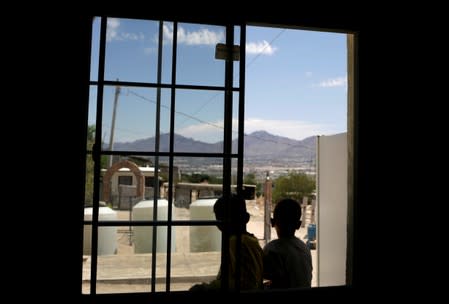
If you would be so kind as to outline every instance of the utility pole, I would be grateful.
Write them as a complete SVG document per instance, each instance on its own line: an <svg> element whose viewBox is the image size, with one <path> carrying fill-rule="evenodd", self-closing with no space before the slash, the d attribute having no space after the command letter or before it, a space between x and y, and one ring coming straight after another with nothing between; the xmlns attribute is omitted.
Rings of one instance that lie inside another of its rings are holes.
<svg viewBox="0 0 449 304"><path fill-rule="evenodd" d="M264 236L265 244L269 242L271 239L271 217L272 195L272 181L268 171L267 170L264 188Z"/></svg>
<svg viewBox="0 0 449 304"><path fill-rule="evenodd" d="M114 100L113 111L111 126L110 140L109 145L109 151L112 151L113 147L114 133L115 128L116 112L118 100L118 97L120 93L120 86L116 84ZM110 155L109 158L109 167L111 167L112 166L113 156L114 155Z"/></svg>

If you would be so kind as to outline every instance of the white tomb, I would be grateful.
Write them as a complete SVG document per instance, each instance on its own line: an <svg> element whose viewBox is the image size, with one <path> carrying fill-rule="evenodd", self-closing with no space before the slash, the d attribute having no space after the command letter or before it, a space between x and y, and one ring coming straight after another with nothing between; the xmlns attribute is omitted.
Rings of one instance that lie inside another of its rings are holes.
<svg viewBox="0 0 449 304"><path fill-rule="evenodd" d="M190 252L198 252L221 251L221 231L215 226L190 226ZM190 216L191 220L216 220L215 215L213 211L213 207L217 199L215 198L213 199L199 199L191 203L190 208Z"/></svg>
<svg viewBox="0 0 449 304"><path fill-rule="evenodd" d="M100 226L98 229L98 255L111 255L116 254L117 250L117 227L108 227ZM84 255L91 255L92 225L84 225L83 252ZM117 220L117 213L109 207L99 207L99 221L104 220ZM92 220L93 209L92 207L84 208L84 220Z"/></svg>
<svg viewBox="0 0 449 304"><path fill-rule="evenodd" d="M134 253L152 253L153 237L153 226L134 226L133 229ZM154 204L153 200L144 200L135 205L132 210L132 220L153 220L153 214ZM156 252L167 252L167 226L155 226L156 232ZM165 199L157 199L157 219L165 221L168 220L168 201ZM172 225L171 236L171 251L175 252L175 237L174 228Z"/></svg>

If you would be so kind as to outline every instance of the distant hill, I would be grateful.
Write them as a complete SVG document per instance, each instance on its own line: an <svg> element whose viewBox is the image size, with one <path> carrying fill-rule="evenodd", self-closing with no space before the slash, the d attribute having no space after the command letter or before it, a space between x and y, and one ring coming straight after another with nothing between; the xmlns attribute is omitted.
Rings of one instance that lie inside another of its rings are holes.
<svg viewBox="0 0 449 304"><path fill-rule="evenodd" d="M218 144L214 144L206 143L192 139L193 138L187 138L177 134L175 134L174 143L175 151L184 152L197 152L199 151L207 153L219 152ZM155 137L150 138L142 139L131 142L118 142L114 144L114 150L127 151L155 151ZM160 135L160 143L159 150L162 152L169 152L169 134L165 133Z"/></svg>
<svg viewBox="0 0 449 304"><path fill-rule="evenodd" d="M265 131L256 131L245 135L244 146L244 157L246 161L256 160L261 161L265 160L280 159L300 161L315 161L316 136L309 137L302 140L296 140L271 134ZM218 153L222 151L223 141L211 144L188 138L175 134L174 145L175 151L182 152L193 152ZM114 150L123 151L155 151L155 138L152 137L131 142L118 142L114 144ZM160 152L168 152L169 148L169 134L165 133L160 135ZM237 140L233 140L233 152L236 153Z"/></svg>
<svg viewBox="0 0 449 304"><path fill-rule="evenodd" d="M276 158L297 159L308 160L315 159L316 140L316 136L309 137L302 140L295 140L284 137L273 135L265 131L257 131L245 136L245 144L244 149L245 159L259 158L266 158L271 159Z"/></svg>

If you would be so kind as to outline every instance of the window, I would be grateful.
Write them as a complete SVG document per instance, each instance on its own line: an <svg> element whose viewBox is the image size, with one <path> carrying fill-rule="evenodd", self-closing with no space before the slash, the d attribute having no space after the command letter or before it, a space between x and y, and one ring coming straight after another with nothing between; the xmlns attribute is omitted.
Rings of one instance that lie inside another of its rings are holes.
<svg viewBox="0 0 449 304"><path fill-rule="evenodd" d="M243 133L274 143L270 134L252 132L250 122L244 121L249 113L244 99L253 92L246 70L253 72L250 66L264 53L275 52L271 42L262 40L248 41L254 27L232 26L103 17L94 19L93 24L88 127L94 130L94 137L88 140L86 160L86 200L85 207L82 289L84 294L130 293L139 292L166 292L187 289L194 284L212 279L217 274L225 247L211 211L215 193L244 192L244 185L255 167L266 169L256 173L273 171L277 159L273 158L268 165L261 156L252 163L244 161L243 146L251 139ZM112 208L100 204L112 191L102 172L117 172L125 168L133 176L118 176L118 184L135 185L131 190L134 201L125 208L112 204ZM218 43L241 46L240 61L226 61L215 58L215 47ZM179 183L195 184L196 177L207 175L209 184L182 189L176 188ZM148 177L136 159L144 159L150 166L152 176ZM281 107L285 91L280 89L269 94L280 94L274 104ZM322 85L333 85L343 79L324 79ZM259 216L264 219L264 206L251 201L260 211ZM265 231L258 236L262 245L268 240ZM351 123L347 123L348 140L353 137ZM260 74L270 83L277 75ZM261 184L260 176L256 176L250 183ZM352 112L338 114L351 118ZM276 112L276 107L261 110ZM245 47L246 53L253 52L253 57L244 55ZM353 106L350 100L347 110L351 111ZM154 190L146 194L146 187L150 187ZM310 168L314 169L315 163L310 163ZM280 33L283 29L271 29ZM260 90L255 94L265 94Z"/></svg>
<svg viewBox="0 0 449 304"><path fill-rule="evenodd" d="M95 135L88 144L86 180L94 208L85 208L85 232L91 236L84 239L83 294L145 292L186 290L195 283L208 281L216 276L222 258L221 251L223 246L212 210L216 197L199 198L194 196L185 204L175 187L179 183L192 181L196 175L207 174L214 183L207 186L213 195L216 191L225 195L241 191L242 179L237 164L243 161L237 138L243 130L232 122L242 119L241 106L243 99L239 83L233 85L233 75L238 75L238 63L214 58L216 44L240 45L240 27L114 18L95 18L93 24L89 112L88 125ZM131 184L131 188L121 187L118 204L114 204L114 186L116 182ZM131 202L123 204L124 193ZM142 160L150 166L143 167L138 163ZM194 183L190 190L199 193ZM100 205L98 200L103 200L107 206ZM193 135L203 134L193 139ZM100 175L103 181L100 188ZM233 132L238 136L230 137Z"/></svg>
<svg viewBox="0 0 449 304"><path fill-rule="evenodd" d="M118 184L121 185L131 185L133 184L133 180L132 176L118 176Z"/></svg>

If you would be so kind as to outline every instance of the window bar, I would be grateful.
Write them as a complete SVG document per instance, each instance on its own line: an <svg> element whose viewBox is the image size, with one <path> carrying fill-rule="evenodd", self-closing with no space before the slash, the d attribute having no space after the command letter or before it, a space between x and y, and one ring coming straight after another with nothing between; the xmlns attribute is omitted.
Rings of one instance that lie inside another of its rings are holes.
<svg viewBox="0 0 449 304"><path fill-rule="evenodd" d="M239 86L240 90L239 95L239 105L238 134L238 138L237 179L237 191L240 195L242 191L243 181L243 164L244 142L244 98L245 60L246 30L244 23L240 30L240 58L239 71L240 75L239 80L240 81ZM239 234L237 238L236 263L236 289L238 293L240 291L241 281L240 282L241 276L241 235Z"/></svg>
<svg viewBox="0 0 449 304"><path fill-rule="evenodd" d="M231 184L231 174L232 166L231 162L232 144L232 90L229 89L232 88L232 69L233 65L232 56L230 56L226 59L225 78L224 123L224 137L223 150L224 154L223 161L223 197L226 199L230 198L231 192L230 186ZM225 209L225 228L222 237L222 254L221 265L229 265L229 249L229 203ZM228 267L221 267L222 275L222 284L221 289L226 292L229 288L229 275L230 275ZM233 34L232 25L226 25L226 43L228 50L233 49L229 46L233 44Z"/></svg>
<svg viewBox="0 0 449 304"><path fill-rule="evenodd" d="M103 16L101 18L100 41L99 61L98 70L97 104L96 122L95 143L92 154L94 161L94 188L93 205L92 224L91 247L91 266L90 289L91 294L96 295L97 262L98 256L98 228L99 206L99 191L101 166L100 155L102 149L101 145L102 123L103 103L104 81L105 57L107 18Z"/></svg>
<svg viewBox="0 0 449 304"><path fill-rule="evenodd" d="M227 89L226 91L229 97L229 117L231 122L233 119L232 115L233 111L232 109L233 105L233 93L231 89L233 86L233 72L234 64L233 60L234 30L234 25L230 24L227 27L226 43L228 48L228 58L226 62L228 75L227 81L226 85ZM240 285L241 263L241 234L237 234L236 243L236 261L235 284L235 289L238 293L240 290ZM230 129L229 133L231 144L232 142L232 134L233 132L232 127L232 122L230 124ZM239 193L239 184L237 179L237 193ZM229 152L233 151L232 150L232 145L230 144ZM230 167L229 173L230 177L232 169ZM239 170L237 170L237 178L239 175ZM229 161L231 166L232 156Z"/></svg>
<svg viewBox="0 0 449 304"><path fill-rule="evenodd" d="M126 156L130 155L153 156L157 155L160 156L168 156L166 157L172 156L195 157L210 157L212 158L223 157L223 153L221 152L211 152L213 153L206 152L172 152L174 153L166 152L162 152L156 153L153 151L113 151L115 152L107 151L102 151L102 155L119 155ZM237 156L237 154L231 154L231 156Z"/></svg>
<svg viewBox="0 0 449 304"><path fill-rule="evenodd" d="M180 89L201 90L222 91L226 88L223 86L201 85L187 84L178 84L174 85L161 83L162 84L147 82L143 82L121 81L116 81L106 80L102 83L105 85L119 85L125 87L136 87L153 88L157 88L159 87L169 89L173 87ZM90 84L93 85L98 85L98 81L92 80L91 79ZM238 88L233 88L232 91L238 91Z"/></svg>
<svg viewBox="0 0 449 304"><path fill-rule="evenodd" d="M163 21L159 21L158 54L157 81L158 85L157 90L157 104L156 127L156 141L155 152L158 153L160 149L160 120L161 98L161 89L160 85L162 81L162 73L163 39ZM159 168L159 156L157 153L155 156L155 180L156 184L154 192L154 202L159 198L159 176L158 172ZM170 239L167 245L167 263L169 259L169 255L171 248L169 248L170 244ZM153 238L154 240L157 234L153 233ZM169 276L169 272L166 273L166 278L170 277ZM170 215L170 203L168 207ZM169 223L171 219L169 217L168 221ZM153 232L157 231L153 228ZM158 228L155 225L154 228Z"/></svg>
<svg viewBox="0 0 449 304"><path fill-rule="evenodd" d="M79 282L79 294L83 294L83 280L84 258L83 260L84 252L84 228L86 224L84 221L85 199L86 187L86 181L87 165L85 159L82 163L82 167L80 167L83 187L82 188L82 195L79 196L79 202L83 202L78 206L79 218L81 225L81 229L79 229L79 258L80 266L78 274ZM85 124L83 130L83 146L85 149L85 158L89 158L90 157L93 162L93 157L92 153L93 147L89 150L86 145L88 138L88 124L90 97L89 97L91 88L88 86L83 90L84 94L85 102L82 103L83 107L83 117ZM93 30L94 16L90 16L90 23L85 22L90 25L88 30L88 34L90 38L88 46L89 54L89 58L93 57L92 56L92 42ZM91 61L90 59L89 68L90 72L92 68ZM89 81L91 77L89 74ZM90 289L90 283L89 285L89 291ZM95 138L94 141L95 144Z"/></svg>
<svg viewBox="0 0 449 304"><path fill-rule="evenodd" d="M170 114L170 144L169 149L170 155L168 159L168 219L169 223L167 231L167 246L171 246L171 242L172 206L172 202L174 201L173 194L173 184L174 180L173 175L173 168L174 162L173 155L175 143L175 122L176 100L176 66L177 62L178 42L178 22L173 22L172 52L172 61L171 82L172 86L170 99L170 105L171 109ZM166 287L169 292L171 278L170 277L171 260L169 260L167 254L167 287Z"/></svg>
<svg viewBox="0 0 449 304"><path fill-rule="evenodd" d="M244 126L245 108L244 104L245 90L245 82L246 48L246 25L242 24L240 27L240 47L239 82L239 101L238 134L238 163L237 168L241 169L237 171L237 190L239 194L242 191L243 179L243 170L244 140Z"/></svg>
<svg viewBox="0 0 449 304"><path fill-rule="evenodd" d="M167 242L167 248L166 283L166 291L170 291L171 271L171 242L172 220L172 202L174 201L173 194L173 180L174 182L173 173L174 159L173 155L174 149L175 116L176 104L176 90L174 85L176 84L176 76L177 54L177 40L178 22L173 22L172 54L172 75L171 82L173 86L171 90L171 100L170 123L170 137L169 150L170 154L169 159L169 170L168 205L168 211Z"/></svg>
<svg viewBox="0 0 449 304"><path fill-rule="evenodd" d="M158 172L159 168L159 159L160 135L160 118L161 96L161 89L160 85L161 83L162 49L162 33L161 20L159 23L158 54L157 81L156 114L155 129L155 146L154 167L154 181L153 188L154 186L153 197L153 221L156 222L158 221L158 209L159 187L159 176ZM157 243L157 232L158 226L153 225L152 234L152 266L151 291L155 292L156 271L156 267L157 253L156 249Z"/></svg>
<svg viewBox="0 0 449 304"><path fill-rule="evenodd" d="M175 96L176 90L174 85L176 82L176 59L178 36L178 23L173 21L172 55L172 70L171 85L172 83L170 98L170 105L171 109L170 114L170 140L169 147L168 170L168 198L167 231L167 251L166 272L166 276L165 287L167 292L170 291L171 261L171 242L172 218L173 185L173 159L174 141L175 119Z"/></svg>

